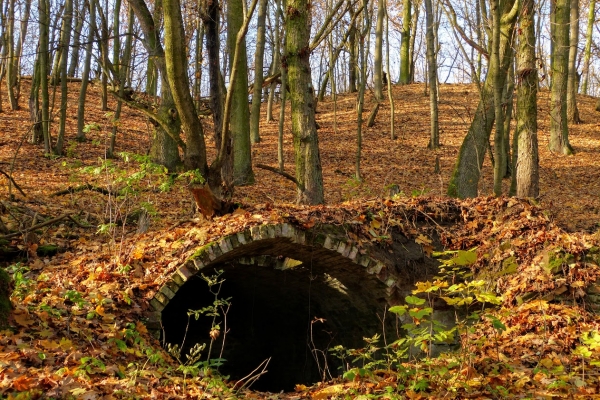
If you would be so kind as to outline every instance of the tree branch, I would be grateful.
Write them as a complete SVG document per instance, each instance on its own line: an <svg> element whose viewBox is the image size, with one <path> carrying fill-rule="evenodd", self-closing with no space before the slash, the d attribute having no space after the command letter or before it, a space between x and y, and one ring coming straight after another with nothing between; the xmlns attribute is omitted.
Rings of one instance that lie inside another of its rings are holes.
<svg viewBox="0 0 600 400"><path fill-rule="evenodd" d="M262 164L255 164L256 167L270 171L279 175L293 182L301 191L305 190L303 185L300 184L296 178L289 174L277 168Z"/></svg>

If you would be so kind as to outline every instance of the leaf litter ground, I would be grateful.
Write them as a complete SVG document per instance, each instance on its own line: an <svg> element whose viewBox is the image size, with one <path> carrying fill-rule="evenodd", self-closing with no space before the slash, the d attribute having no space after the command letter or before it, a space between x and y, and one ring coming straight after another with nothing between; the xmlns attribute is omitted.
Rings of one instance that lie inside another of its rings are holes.
<svg viewBox="0 0 600 400"><path fill-rule="evenodd" d="M290 204L295 198L294 184L271 172L255 168L257 184L236 189L235 200L243 204L239 212L207 221L193 214L192 201L183 183L177 182L168 194L160 192L155 177L147 176L125 200L88 189L56 196L57 192L87 183L104 190L125 185L117 180L125 170L127 177L139 170L138 164L115 159L116 172L105 170L96 176L81 169L101 165L114 122L112 112L99 110L99 90L90 89L86 121L92 127L84 144L75 141L76 112L69 112L65 157L55 159L44 157L41 147L28 142L29 110L0 113L0 168L11 175L27 197L11 189L15 199L9 200L8 181L3 180L1 218L8 230L22 230L53 217L70 216L29 234L11 237L3 248L22 259L13 284L11 326L0 338L0 394L15 396L24 391L34 396L89 398L122 398L233 397L232 392L209 378L184 379L174 362L149 335L143 323L149 299L181 262L199 245L256 224L293 221L304 228L320 222L340 224L361 219L367 224L374 211L382 210L401 227L411 218L450 219L455 223L442 227L432 223L446 249L470 249L477 246L478 260L472 269L492 277L505 300L494 314L508 329L498 334L489 320L481 321L463 342L469 359L443 358L434 362L447 369L423 392L407 389L401 393L408 398L445 397L480 398L497 397L501 387L513 396L592 398L600 393L598 370L584 354L575 353L584 335L598 332L599 316L590 311L589 298L598 295L596 245L600 209L599 164L600 132L591 97L580 97L580 112L585 123L571 127L571 141L577 153L574 157L555 156L547 151L549 107L547 92L540 93L541 206L524 201L488 197L492 188L491 166L486 161L478 199L459 201L443 197L461 140L476 106L477 93L472 85L443 85L441 89L440 119L442 149L427 151L429 111L422 84L393 88L396 101L396 141L389 138L389 108L384 103L374 127L365 130L362 169L365 182L354 181L355 123L355 97L341 94L335 104L329 99L319 104L317 113L327 206L299 208ZM396 382L393 374L383 371L366 380L322 384L290 394L238 393L239 398L330 398L348 393L377 394ZM146 154L152 127L146 119L126 109L118 124L117 151ZM276 166L277 122L265 123L263 114L262 141L253 147L253 162ZM135 221L126 218L144 202L156 209L147 233L137 233ZM285 170L293 172L290 124L285 122ZM60 249L56 255L41 255L39 250L52 243ZM118 222L108 236L98 233L98 225ZM392 200L383 200L393 183L402 192ZM71 85L69 104L76 104L77 85ZM416 239L423 233L404 229L406 234ZM435 158L439 157L440 173L434 173ZM369 240L367 229L357 240ZM206 120L206 133L211 132L210 121ZM433 368L415 362L412 367ZM564 262L548 263L562 257Z"/></svg>

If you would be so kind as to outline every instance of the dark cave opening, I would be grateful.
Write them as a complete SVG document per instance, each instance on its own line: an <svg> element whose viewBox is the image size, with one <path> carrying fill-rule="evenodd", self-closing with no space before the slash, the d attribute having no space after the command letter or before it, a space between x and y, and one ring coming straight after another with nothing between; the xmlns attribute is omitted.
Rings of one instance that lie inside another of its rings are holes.
<svg viewBox="0 0 600 400"><path fill-rule="evenodd" d="M347 348L359 348L364 346L363 338L382 332L382 318L386 306L384 285L362 267L351 262L322 267L318 263L304 264L283 270L268 266L246 265L235 262L213 266L202 271L205 276L213 275L216 270L223 270L223 283L219 298L230 298L231 306L226 318L228 334L220 336L214 343L211 358L218 358L225 337L222 356L228 361L218 370L234 381L244 378L270 356L268 372L252 385L252 389L271 392L292 391L296 384L312 384L322 380L325 367L332 376L337 376L340 362L326 350L340 344ZM198 274L184 284L162 312L163 336L164 343L181 344L185 335L184 355L195 342L208 343L212 317L202 316L196 321L192 316L188 325L188 310L197 310L212 304L215 296L209 292L207 283ZM217 318L223 332L225 321ZM205 349L202 360L206 360L207 354Z"/></svg>

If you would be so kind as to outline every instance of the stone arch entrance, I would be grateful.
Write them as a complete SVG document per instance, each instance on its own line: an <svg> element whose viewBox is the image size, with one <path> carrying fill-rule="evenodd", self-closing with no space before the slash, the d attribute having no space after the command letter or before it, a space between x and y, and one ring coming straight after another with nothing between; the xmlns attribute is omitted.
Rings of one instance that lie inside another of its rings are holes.
<svg viewBox="0 0 600 400"><path fill-rule="evenodd" d="M219 297L232 299L228 316L223 357L229 360L221 371L236 380L244 377L266 358L271 357L268 373L258 381L254 388L268 391L291 390L296 383L315 383L330 374L336 376L339 363L327 350L339 344L347 348L363 348L363 338L383 333L385 308L394 303L408 281L399 265L408 265L409 252L396 260L386 252L360 251L337 226L322 225L305 231L288 223L256 226L202 246L178 269L156 294L150 302L162 324L164 342L181 344L185 336L184 353L196 342L207 342L211 319L204 317L188 323L187 310L208 307L214 299L201 275L210 275L222 269L225 282ZM213 346L212 358L218 357L223 336ZM387 321L386 327L392 332L395 328L393 321ZM408 241L401 246L414 246L414 241ZM414 255L419 256L420 247L416 245ZM222 320L221 329L226 330Z"/></svg>

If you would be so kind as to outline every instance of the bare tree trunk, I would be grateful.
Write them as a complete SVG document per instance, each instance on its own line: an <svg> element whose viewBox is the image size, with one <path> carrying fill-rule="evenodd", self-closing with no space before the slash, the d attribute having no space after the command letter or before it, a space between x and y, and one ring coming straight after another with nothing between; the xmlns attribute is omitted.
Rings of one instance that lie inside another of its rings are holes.
<svg viewBox="0 0 600 400"><path fill-rule="evenodd" d="M39 30L39 48L40 88L42 99L42 106L41 110L42 118L42 128L44 143L44 152L48 155L51 151L51 142L49 112L49 92L48 87L49 57L49 39L50 17L50 5L49 0L38 0L38 12L40 17Z"/></svg>
<svg viewBox="0 0 600 400"><path fill-rule="evenodd" d="M494 138L494 194L499 197L502 193L502 180L504 176L506 167L506 155L503 130L504 126L504 117L502 103L502 96L506 78L502 78L500 60L500 46L501 24L500 20L501 16L500 0L492 0L491 6L493 15L493 23L492 50L491 54L492 58L491 64L494 68L489 71L493 74L494 87L493 92L496 127ZM509 48L508 52L511 52Z"/></svg>
<svg viewBox="0 0 600 400"><path fill-rule="evenodd" d="M432 0L425 0L426 18L426 38L428 74L430 106L430 140L428 146L431 149L436 149L440 147L439 138L438 109L438 85L436 51L435 53L434 22L433 9Z"/></svg>
<svg viewBox="0 0 600 400"><path fill-rule="evenodd" d="M582 89L582 93L586 95L588 94L588 86L590 65L591 53L591 46L593 38L594 27L595 19L595 12L596 0L590 0L589 2L588 19L586 33L586 39L584 48L583 73L582 71L583 78Z"/></svg>
<svg viewBox="0 0 600 400"><path fill-rule="evenodd" d="M399 84L408 84L410 77L410 58L409 54L410 48L411 26L412 20L411 14L412 8L412 0L403 0L403 7L402 28L401 37L400 60L400 73Z"/></svg>
<svg viewBox="0 0 600 400"><path fill-rule="evenodd" d="M123 55L118 54L118 50L119 46L114 45L116 62L115 65L119 67L115 71L118 75L118 95L119 99L115 110L114 118L115 122L120 120L123 102L122 100L125 96L125 90L127 83L128 67L131 61L132 45L132 35L127 35L125 41L123 51ZM114 153L117 131L119 124L115 123L112 131L110 144L108 152L108 156L113 156ZM129 6L126 32L133 32L134 16L132 7ZM115 9L115 20L114 25L115 33L119 31L119 25L116 20L118 18L117 11ZM115 4L119 3L121 1L117 1Z"/></svg>
<svg viewBox="0 0 600 400"><path fill-rule="evenodd" d="M515 140L518 144L518 154L515 165L516 169L513 173L513 181L516 187L516 196L521 197L530 197L537 198L539 194L539 187L537 121L537 105L538 73L536 67L535 44L534 0L523 0L518 36L517 95L517 125L515 133Z"/></svg>
<svg viewBox="0 0 600 400"><path fill-rule="evenodd" d="M61 41L60 45L62 49L61 50L60 64L61 94L59 130L57 137L57 141L53 151L54 154L61 155L63 150L64 140L66 128L67 116L67 101L68 97L67 74L68 51L70 42L73 11L73 5L72 0L65 0L65 8L63 18Z"/></svg>
<svg viewBox="0 0 600 400"><path fill-rule="evenodd" d="M19 109L18 101L15 95L16 81L17 63L15 51L15 36L14 32L15 18L15 0L9 0L8 5L8 9L6 37L6 42L8 57L5 61L6 67L6 76L7 90L10 106L13 111Z"/></svg>
<svg viewBox="0 0 600 400"><path fill-rule="evenodd" d="M381 101L383 97L382 87L383 77L382 52L383 54L383 23L385 12L385 0L378 0L377 5L378 10L377 15L377 20L375 32L374 68L373 74L374 88L374 94L377 101Z"/></svg>
<svg viewBox="0 0 600 400"><path fill-rule="evenodd" d="M76 16L76 23L75 27L73 31L73 38L72 45L73 49L71 54L71 58L67 75L70 77L74 77L78 71L77 69L79 64L79 58L81 46L80 40L84 22L86 20L87 0L80 0L81 2L80 7Z"/></svg>
<svg viewBox="0 0 600 400"><path fill-rule="evenodd" d="M581 121L579 114L576 97L578 90L578 86L579 78L576 65L577 54L578 52L579 30L579 0L570 0L570 27L568 68L567 87L567 119L569 123L579 124Z"/></svg>
<svg viewBox="0 0 600 400"><path fill-rule="evenodd" d="M385 26L386 48L386 61L387 83L387 88L388 98L390 105L390 137L393 141L396 137L395 132L395 104L393 96L392 87L392 82L390 68L390 54L389 31L389 15L387 9L387 0L386 3L386 22Z"/></svg>
<svg viewBox="0 0 600 400"><path fill-rule="evenodd" d="M513 0L502 2L499 50L500 69L495 67L495 57L491 57L485 82L482 89L481 97L471 124L459 151L457 161L447 190L450 196L463 198L468 197L476 197L478 193L478 184L486 151L489 145L489 139L493 126L495 117L494 96L494 88L498 82L501 88L504 86L508 69L512 60L512 53L511 48L515 22L518 14L518 3ZM492 73L495 70L500 72L499 78Z"/></svg>
<svg viewBox="0 0 600 400"><path fill-rule="evenodd" d="M361 172L362 134L364 100L365 93L367 76L366 73L367 68L366 63L367 58L366 53L369 46L365 46L365 40L370 30L370 23L369 12L367 6L367 0L363 0L363 16L362 27L359 38L358 55L360 61L359 68L361 73L357 103L357 149L355 159L355 177L358 182L363 180Z"/></svg>
<svg viewBox="0 0 600 400"><path fill-rule="evenodd" d="M85 130L85 108L87 92L87 88L89 83L91 64L93 49L93 41L97 27L96 20L96 12L95 1L86 2L89 8L89 26L86 47L86 52L82 75L82 81L79 96L77 118L77 134L76 139L79 141L86 141Z"/></svg>
<svg viewBox="0 0 600 400"><path fill-rule="evenodd" d="M552 8L554 17L551 25L553 45L552 64L551 108L550 115L550 141L549 146L551 151L568 155L573 154L573 150L569 142L568 131L567 108L567 88L568 60L570 43L569 39L570 7L570 0L553 0Z"/></svg>
<svg viewBox="0 0 600 400"><path fill-rule="evenodd" d="M280 44L281 33L280 30L280 11L281 0L275 0L275 13L274 11L275 18L274 39L273 54L270 69L270 75L274 75L280 67L281 69L280 62L281 53ZM274 79L270 85L267 108L267 122L272 122L273 120L272 114L273 104L277 83ZM283 98L283 88L280 92ZM283 70L282 72L282 86L283 84Z"/></svg>
<svg viewBox="0 0 600 400"><path fill-rule="evenodd" d="M311 20L309 4L307 0L288 0L286 10L286 45L285 60L287 65L290 90L292 129L294 144L296 171L296 177L298 184L298 202L302 204L320 204L324 202L323 183L315 116L315 100L311 80L310 54L309 47Z"/></svg>
<svg viewBox="0 0 600 400"><path fill-rule="evenodd" d="M252 103L250 117L250 138L252 143L258 143L260 140L259 128L260 114L262 99L263 68L266 30L265 26L268 2L267 0L260 0L259 4L257 24L255 57L255 68L253 90Z"/></svg>

